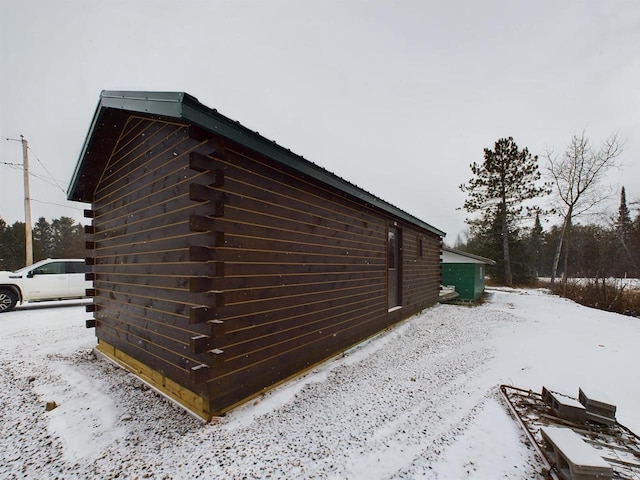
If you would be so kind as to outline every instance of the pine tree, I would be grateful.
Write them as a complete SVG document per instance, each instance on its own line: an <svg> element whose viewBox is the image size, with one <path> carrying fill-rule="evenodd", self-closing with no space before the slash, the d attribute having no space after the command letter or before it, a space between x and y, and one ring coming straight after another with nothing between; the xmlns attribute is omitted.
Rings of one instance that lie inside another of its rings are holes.
<svg viewBox="0 0 640 480"><path fill-rule="evenodd" d="M10 228L0 216L0 270L8 270L9 268L8 260L9 256L8 242L9 236L9 230Z"/></svg>
<svg viewBox="0 0 640 480"><path fill-rule="evenodd" d="M47 258L53 257L53 243L51 226L44 217L40 217L34 226L32 231L33 237L33 242L34 260L38 261Z"/></svg>
<svg viewBox="0 0 640 480"><path fill-rule="evenodd" d="M549 185L539 186L537 183L541 177L538 167L538 157L530 154L527 148L520 150L512 138L501 138L495 143L494 150L484 149L484 161L481 165L474 162L470 167L474 177L465 185L461 185L460 189L469 195L463 207L469 213L481 212L480 219L466 219L469 225L493 223L492 232L499 231L499 243L501 247L502 264L504 268L504 284L513 285L513 276L510 243L515 242L517 222L525 213L531 214L535 207L524 207L524 201L549 194Z"/></svg>
<svg viewBox="0 0 640 480"><path fill-rule="evenodd" d="M54 219L51 224L52 246L52 253L55 258L74 258L81 257L84 253L84 235L82 226L79 224L75 225L73 218L63 216L58 219Z"/></svg>
<svg viewBox="0 0 640 480"><path fill-rule="evenodd" d="M620 196L620 203L618 211L618 217L616 221L616 228L619 234L627 238L632 226L632 222L629 209L627 205L625 188L626 187L622 186Z"/></svg>
<svg viewBox="0 0 640 480"><path fill-rule="evenodd" d="M615 231L623 251L625 261L622 262L622 270L621 274L626 274L629 266L633 267L633 270L637 270L636 261L632 252L631 244L631 240L633 233L633 224L626 199L625 187L621 187L620 199L620 203L618 211L618 216L615 222Z"/></svg>
<svg viewBox="0 0 640 480"><path fill-rule="evenodd" d="M529 252L531 261L531 265L533 273L536 277L541 276L542 272L542 264L541 260L543 248L543 234L544 236L543 228L540 221L539 213L536 213L534 225L531 229L529 237Z"/></svg>
<svg viewBox="0 0 640 480"><path fill-rule="evenodd" d="M25 222L16 222L6 230L4 240L6 241L5 254L5 263L8 267L7 269L12 271L25 266Z"/></svg>

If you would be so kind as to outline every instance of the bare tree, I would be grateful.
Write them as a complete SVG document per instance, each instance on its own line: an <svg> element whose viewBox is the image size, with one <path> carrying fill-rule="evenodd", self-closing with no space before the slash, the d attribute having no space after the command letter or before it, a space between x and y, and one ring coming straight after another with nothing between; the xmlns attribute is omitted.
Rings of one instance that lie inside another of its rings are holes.
<svg viewBox="0 0 640 480"><path fill-rule="evenodd" d="M555 186L556 208L563 218L563 222L560 236L556 249L552 268L551 283L555 281L563 243L567 245L565 249L563 279L566 283L568 263L568 241L573 219L592 210L610 196L611 192L601 188L603 180L610 169L619 167L617 160L621 153L623 145L618 139L616 134L611 135L603 142L598 150L593 150L584 131L580 135L574 134L569 145L563 155L559 156L554 154L553 150L547 150L546 155L549 164L548 171L552 181Z"/></svg>

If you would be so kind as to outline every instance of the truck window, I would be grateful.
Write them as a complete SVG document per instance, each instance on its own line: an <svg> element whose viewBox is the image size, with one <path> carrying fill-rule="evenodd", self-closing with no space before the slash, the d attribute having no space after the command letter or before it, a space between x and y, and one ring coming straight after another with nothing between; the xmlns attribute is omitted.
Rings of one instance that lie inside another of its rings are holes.
<svg viewBox="0 0 640 480"><path fill-rule="evenodd" d="M66 262L66 273L86 273L90 272L90 266L87 265L83 262Z"/></svg>
<svg viewBox="0 0 640 480"><path fill-rule="evenodd" d="M61 274L65 273L65 262L54 262L42 265L33 270L33 275L52 274Z"/></svg>

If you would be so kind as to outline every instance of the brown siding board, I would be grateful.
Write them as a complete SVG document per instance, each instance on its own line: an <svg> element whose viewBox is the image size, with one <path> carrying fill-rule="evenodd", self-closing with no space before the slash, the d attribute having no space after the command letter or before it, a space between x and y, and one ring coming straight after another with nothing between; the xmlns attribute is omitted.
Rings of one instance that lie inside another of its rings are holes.
<svg viewBox="0 0 640 480"><path fill-rule="evenodd" d="M209 328L207 325L190 326L188 315L173 311L160 309L161 305L154 305L149 303L146 305L137 304L125 301L120 296L115 296L107 301L100 297L96 297L93 305L96 311L100 312L100 315L110 315L116 318L124 317L129 315L147 319L150 322L160 323L172 327L200 333L207 333Z"/></svg>
<svg viewBox="0 0 640 480"><path fill-rule="evenodd" d="M170 225L185 223L185 215L191 212L195 212L199 214L207 214L210 210L209 206L205 204L195 206L187 204L188 198L186 195L172 198L164 202L155 204L145 209L136 210L132 210L113 219L107 223L99 224L94 237L94 241L125 235L161 228Z"/></svg>
<svg viewBox="0 0 640 480"><path fill-rule="evenodd" d="M229 177L223 189L227 194L227 203L237 209L260 213L268 217L279 218L296 221L327 231L330 236L337 231L347 230L351 235L360 236L364 238L379 236L384 232L384 226L374 224L374 219L357 212L353 214L348 214L327 208L327 202L320 204L305 203L305 195L301 193L298 197L290 197L279 194L276 190L277 186L272 185L273 190L268 191L260 190L253 184L240 183Z"/></svg>
<svg viewBox="0 0 640 480"><path fill-rule="evenodd" d="M173 199L173 197L184 196L188 198L189 184L195 177L193 173L180 164L180 159L172 160L164 163L162 176L151 181L147 190L139 185L133 184L120 190L117 195L94 203L95 216L99 219L100 223L106 223L112 219L118 219L124 215L139 211L143 211L151 205Z"/></svg>
<svg viewBox="0 0 640 480"><path fill-rule="evenodd" d="M270 359L282 359L290 357L290 353L299 349L300 345L310 346L317 342L331 340L332 348L337 343L342 343L342 336L348 331L368 325L376 325L370 328L372 332L377 331L383 316L377 318L371 316L370 311L359 315L346 316L320 329L315 325L304 326L297 328L294 336L291 331L288 335L278 335L257 339L253 342L244 344L242 349L233 357L233 350L224 350L225 369L242 369ZM288 360L279 360L286 363Z"/></svg>
<svg viewBox="0 0 640 480"><path fill-rule="evenodd" d="M110 317L98 318L98 323L104 332L109 332L110 337L121 339L116 344L125 342L135 347L152 353L161 362L174 365L188 372L194 367L200 365L212 365L216 363L215 355L208 352L200 354L192 354L190 343L191 337L185 338L185 342L164 335L160 333L141 328L131 321L125 323L113 321ZM188 379L188 386L192 387L194 383L192 379Z"/></svg>
<svg viewBox="0 0 640 480"><path fill-rule="evenodd" d="M101 331L100 339L119 349L124 353L137 359L152 369L166 376L176 382L202 395L206 395L206 384L194 382L191 368L196 366L196 362L186 363L180 356L174 355L162 348L146 342L139 343L136 338L127 334L110 328L102 328ZM167 353L171 354L167 358L163 357Z"/></svg>
<svg viewBox="0 0 640 480"><path fill-rule="evenodd" d="M316 314L320 315L325 314L329 316L342 307L349 308L356 310L363 305L379 305L382 311L385 307L384 299L380 297L379 292L374 291L365 293L361 292L347 297L341 296L331 299L324 299L320 298L304 303L294 303L282 305L278 305L274 308L258 308L250 310L237 305L230 307L226 306L224 311L219 308L210 313L216 319L224 319L228 333L238 330L250 329L262 325L274 324L284 321L292 321Z"/></svg>
<svg viewBox="0 0 640 480"><path fill-rule="evenodd" d="M97 315L97 319L104 325L110 325L121 330L128 331L136 334L139 338L149 339L151 335L158 335L169 340L162 345L174 347L172 351L182 351L189 343L190 338L197 334L191 329L187 330L165 320L161 321L154 319L149 310L142 309L131 306L118 305L116 309L112 307L104 308L100 308ZM210 329L205 326L201 326L202 332L197 333L208 335ZM185 328L189 324L183 321L182 324ZM119 319L125 317L124 321Z"/></svg>
<svg viewBox="0 0 640 480"><path fill-rule="evenodd" d="M142 209L150 203L167 200L173 195L184 194L188 193L188 184L191 179L196 179L204 175L198 174L187 168L184 164L184 158L188 149L176 156L170 153L141 165L147 167L148 173L137 182L132 182L119 186L118 190L114 191L109 194L103 194L98 202L94 202L95 217L103 216L102 221L119 216L119 210L127 208L131 211ZM185 143L185 149L189 146ZM185 187L179 188L186 183Z"/></svg>
<svg viewBox="0 0 640 480"><path fill-rule="evenodd" d="M385 227L380 222L379 217L369 214L364 214L362 208L345 199L339 199L340 203L328 202L326 198L327 192L314 184L285 173L278 169L235 155L231 157L236 164L213 159L211 167L225 171L225 182L224 189L228 194L253 201L257 208L243 208L274 216L269 208L281 208L283 212L282 218L291 218L294 211L300 213L303 221L309 221L311 214L328 221L336 221L340 224L326 225L334 229L342 229L348 226L352 233L357 233L358 229L365 235L384 233ZM290 184L294 180L299 186L294 188ZM236 203L230 200L231 205Z"/></svg>
<svg viewBox="0 0 640 480"><path fill-rule="evenodd" d="M178 275L134 275L118 273L112 274L102 273L96 283L96 288L100 288L104 285L124 285L128 287L132 290L137 290L141 292L140 288L169 289L173 290L177 289L189 293L190 277Z"/></svg>
<svg viewBox="0 0 640 480"><path fill-rule="evenodd" d="M331 336L327 337L317 338L313 342L306 344L299 344L287 353L276 358L268 358L245 368L230 372L226 375L211 380L208 384L209 390L211 412L220 411L244 398L261 391L266 387L284 379L293 374L311 366L315 363L312 359L322 359L335 353L335 337ZM355 322L350 328L343 331L341 337L342 343L351 345L391 324L384 322L382 313L379 318L375 318L363 324ZM243 382L238 382L237 378L242 378Z"/></svg>
<svg viewBox="0 0 640 480"><path fill-rule="evenodd" d="M129 255L107 255L103 257L97 256L95 258L96 263L99 264L103 263L106 264L147 264L176 263L189 262L189 253L187 249L179 249L177 250L169 250L161 252L142 252Z"/></svg>
<svg viewBox="0 0 640 480"><path fill-rule="evenodd" d="M225 275L228 277L254 275L258 276L263 275L276 275L307 274L311 275L315 274L338 273L359 273L365 271L373 272L381 270L381 266L374 264L330 264L326 263L310 264L285 264L270 261L258 263L225 263Z"/></svg>
<svg viewBox="0 0 640 480"><path fill-rule="evenodd" d="M330 331L338 325L350 324L360 318L371 318L372 314L380 311L381 303L366 302L360 304L314 312L298 317L292 317L273 322L259 324L250 328L232 331L227 331L229 322L224 322L224 335L215 335L215 326L209 334L212 337L207 340L207 349L220 348L224 353L225 364L234 369L233 361L238 358L244 358L253 353L266 350L290 341L300 341L305 334L321 335Z"/></svg>
<svg viewBox="0 0 640 480"><path fill-rule="evenodd" d="M180 223L169 223L155 227L141 230L132 229L125 232L101 235L100 241L94 241L95 256L104 256L114 254L129 254L143 251L148 252L169 250L179 248L186 249L193 245L214 245L216 241L216 232L192 232L187 222Z"/></svg>
<svg viewBox="0 0 640 480"><path fill-rule="evenodd" d="M221 139L197 140L189 136L189 128L172 122L133 118L126 126L95 192L93 226L88 241L95 279L97 336L128 355L150 362L149 366L208 398L211 409L223 409L371 335L435 301L439 286L439 236L402 224L403 309L387 312L386 226L397 220L317 182ZM423 238L423 257L417 255L418 238ZM192 368L205 364L211 368L200 368L195 376ZM261 373L245 379L248 371Z"/></svg>
<svg viewBox="0 0 640 480"><path fill-rule="evenodd" d="M216 339L214 346L222 349L231 357L243 355L247 350L254 350L249 345L267 346L274 342L279 342L285 339L291 338L292 333L296 334L314 331L324 331L333 326L363 316L369 317L373 314L379 314L384 306L383 301L359 301L348 304L341 303L331 308L315 309L297 316L292 316L276 319L269 317L265 320L265 316L261 315L263 322L251 326L234 330L234 320L225 320L225 336Z"/></svg>
<svg viewBox="0 0 640 480"><path fill-rule="evenodd" d="M122 196L115 198L111 201L96 202L96 216L99 217L99 221L109 227L110 220L117 225L123 216L129 215L138 212L143 212L148 209L150 205L157 205L171 200L175 201L177 197L185 197L182 201L186 203L188 196L188 187L190 179L177 178L182 173L186 174L187 170L176 164L167 165L167 169L172 169L175 176L171 176L169 172L163 177L155 182L157 188L152 191L139 190L127 192L120 192Z"/></svg>
<svg viewBox="0 0 640 480"><path fill-rule="evenodd" d="M177 232L181 231L181 224L176 224L166 228L174 227L176 234L159 239L154 239L152 235L146 236L149 240L133 237L130 242L112 243L108 245L100 244L95 248L94 256L124 255L133 254L137 252L144 253L165 252L163 251L182 249L187 250L191 246L196 246L203 243L208 242L213 245L216 241L216 237L215 233L208 235L196 235L192 233L185 233L181 235Z"/></svg>
<svg viewBox="0 0 640 480"><path fill-rule="evenodd" d="M189 292L189 290L174 288L167 288L161 289L151 286L114 283L109 283L107 288L103 288L99 282L97 290L112 295L121 294L125 294L142 298L169 301L173 302L179 305L183 303L193 305L208 304L214 301L212 292L197 293Z"/></svg>
<svg viewBox="0 0 640 480"><path fill-rule="evenodd" d="M113 157L95 192L100 197L108 197L130 183L131 178L143 179L145 174L153 172L154 163L160 163L164 160L174 158L175 148L183 150L185 144L193 145L193 141L189 138L187 128L177 125L163 125L142 143L133 144L133 148L119 158Z"/></svg>
<svg viewBox="0 0 640 480"><path fill-rule="evenodd" d="M296 249L296 245L303 245L314 248L318 251L342 251L346 252L359 251L369 254L379 254L384 251L385 243L379 243L380 237L371 238L347 234L338 236L332 236L323 231L312 233L300 231L307 228L305 224L284 223L274 218L270 224L250 223L251 217L245 216L246 223L239 221L238 215L234 215L233 208L229 207L225 210L227 218L217 219L212 223L212 227L225 233L226 244L225 246L238 249L247 248L255 248L264 249L265 243L271 241L280 241L282 245L274 245L277 249L284 250ZM264 218L260 219L253 213L255 220L266 222ZM235 217L235 221L230 219Z"/></svg>
<svg viewBox="0 0 640 480"><path fill-rule="evenodd" d="M185 262L156 264L152 263L146 264L141 263L137 264L132 264L112 263L102 262L93 266L93 271L98 275L108 274L112 273L122 275L129 275L133 276L142 275L152 277L156 275L161 276L185 276L183 277L210 275L213 264L198 262L190 262Z"/></svg>
<svg viewBox="0 0 640 480"><path fill-rule="evenodd" d="M228 292L238 290L269 288L285 288L300 285L319 285L334 284L338 282L357 282L371 279L371 270L367 271L354 272L334 272L303 274L293 274L230 276L227 274L223 277L207 277L206 281L209 286L209 290L224 290ZM384 282L384 274L382 271L379 278Z"/></svg>
<svg viewBox="0 0 640 480"><path fill-rule="evenodd" d="M332 229L315 224L308 221L300 220L293 220L286 217L279 216L268 213L261 213L251 210L239 208L231 199L226 206L224 219L220 219L220 224L226 220L247 224L253 224L257 220L256 225L264 227L270 227L290 232L299 232L317 235L317 238L367 241L369 238L373 245L378 244L379 240L381 236L372 231L360 234L356 231L348 224L342 224L340 229Z"/></svg>
<svg viewBox="0 0 640 480"><path fill-rule="evenodd" d="M342 255L338 252L331 255L325 253L308 252L291 252L271 250L252 250L219 248L211 249L210 260L214 260L228 262L241 262L258 263L265 260L278 263L319 264L340 264L385 265L385 259L380 257L374 259L372 256L360 255Z"/></svg>
<svg viewBox="0 0 640 480"><path fill-rule="evenodd" d="M380 276L385 276L379 265L370 265L296 264L284 265L279 263L267 264L236 264L230 263L225 265L225 278L220 280L228 289L247 288L285 284L308 283L310 279L317 278L319 283L347 278L362 278L370 276L374 271L378 271ZM120 277L130 277L144 276L152 283L154 277L186 277L211 276L215 274L214 264L197 262L155 263L107 263L102 261L93 267L94 272L105 279L105 275L114 274ZM220 289L221 285L215 285L215 289Z"/></svg>
<svg viewBox="0 0 640 480"><path fill-rule="evenodd" d="M373 287L384 288L384 277L365 279L353 279L331 282L319 282L285 285L268 286L259 288L231 289L225 290L225 304L229 306L239 303L244 303L263 302L267 299L275 299L285 297L298 297L309 294L316 295L321 295L330 292L341 292L345 293L358 292L366 292Z"/></svg>
<svg viewBox="0 0 640 480"><path fill-rule="evenodd" d="M341 265L363 267L367 265L384 266L384 260L368 261L365 257L343 256L330 256L319 254L305 254L263 251L247 251L239 252L222 249L212 249L210 261L260 263L260 259L268 258L269 262L285 264L287 263L303 265ZM129 255L108 255L95 257L96 263L114 264L121 263L144 263L149 264L166 262L170 263L189 262L189 249L178 249L155 252L141 252Z"/></svg>
<svg viewBox="0 0 640 480"><path fill-rule="evenodd" d="M361 212L347 210L341 212L337 206L321 200L317 196L305 191L296 192L297 196L284 195L278 188L280 184L273 184L267 185L268 190L259 188L259 177L254 184L250 184L237 182L235 186L232 179L224 186L231 191L232 186L236 188L234 195L238 198L230 203L240 209L260 212L263 215L296 220L318 227L322 227L338 231L348 229L351 234L367 237L382 235L386 228L376 218Z"/></svg>
<svg viewBox="0 0 640 480"><path fill-rule="evenodd" d="M297 298L298 303L288 302L284 298L274 299L267 299L260 303L255 303L250 311L246 305L238 304L216 308L211 314L212 320L222 320L229 325L229 329L242 328L252 325L258 319L267 316L274 320L291 317L295 312L299 315L336 306L359 303L376 302L382 297L379 289L365 293L361 292L346 295L342 292L338 292L328 299L318 296L314 298L308 295L302 298Z"/></svg>
<svg viewBox="0 0 640 480"><path fill-rule="evenodd" d="M131 148L132 142L138 142L142 135L148 136L152 132L157 131L166 126L163 124L159 124L155 122L150 122L145 119L140 117L130 116L125 123L122 134L118 142L111 155L112 158L118 158L122 156L122 152Z"/></svg>
<svg viewBox="0 0 640 480"><path fill-rule="evenodd" d="M143 309L151 315L155 313L169 315L172 317L180 317L184 319L185 325L189 322L190 308L202 305L202 303L189 303L184 301L178 303L159 298L147 297L129 293L126 294L104 289L98 289L100 294L95 300L99 310L102 304L106 306L110 304L129 305L136 306Z"/></svg>
<svg viewBox="0 0 640 480"><path fill-rule="evenodd" d="M256 162L255 156L248 154L241 149L233 150L233 145L229 145L226 156L237 165L242 168L243 172L239 177L243 182L248 183L247 178L252 177L257 183L265 186L268 192L271 185L278 185L277 190L285 197L291 199L295 202L308 203L312 205L331 205L331 210L343 215L352 215L353 221L349 222L356 226L363 213L362 204L332 190L328 187L319 185L314 181L309 180L299 173L294 173L275 167L269 162ZM368 211L368 218L379 224L380 216ZM376 229L375 225L361 225L366 228ZM280 199L277 204L282 203ZM380 227L384 230L384 226Z"/></svg>
<svg viewBox="0 0 640 480"><path fill-rule="evenodd" d="M222 320L228 316L236 317L245 314L250 314L256 312L265 312L285 308L292 304L305 305L321 305L335 300L352 301L357 298L372 300L379 296L381 290L379 285L370 285L372 286L345 288L340 290L330 290L322 292L306 293L294 295L284 295L279 297L258 299L230 304L226 304L215 309L214 318Z"/></svg>

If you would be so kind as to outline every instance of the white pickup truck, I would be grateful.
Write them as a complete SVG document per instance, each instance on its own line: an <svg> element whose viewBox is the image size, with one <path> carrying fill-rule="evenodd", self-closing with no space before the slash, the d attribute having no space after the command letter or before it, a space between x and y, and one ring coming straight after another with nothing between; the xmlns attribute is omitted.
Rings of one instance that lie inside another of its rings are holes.
<svg viewBox="0 0 640 480"><path fill-rule="evenodd" d="M85 281L85 273L90 271L90 267L85 265L84 259L46 259L20 269L14 272L0 271L0 313L12 310L18 303L77 298L86 297L86 289L92 288L92 281Z"/></svg>

